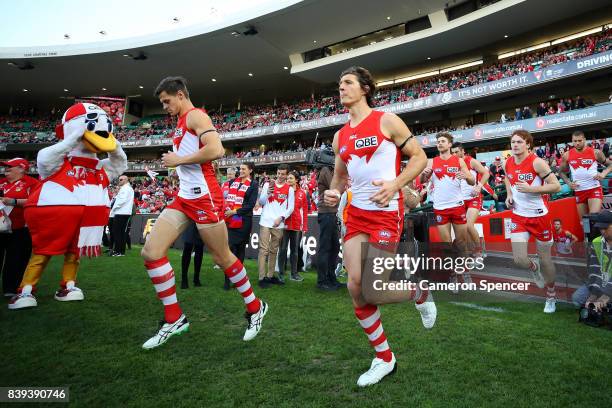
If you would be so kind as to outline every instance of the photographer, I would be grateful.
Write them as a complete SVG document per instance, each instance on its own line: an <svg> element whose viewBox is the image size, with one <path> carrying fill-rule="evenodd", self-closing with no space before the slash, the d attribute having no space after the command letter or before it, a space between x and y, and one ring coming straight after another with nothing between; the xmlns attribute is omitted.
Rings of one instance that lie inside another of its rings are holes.
<svg viewBox="0 0 612 408"><path fill-rule="evenodd" d="M588 297L584 303L587 309L591 303L597 311L601 311L608 303L612 297L612 281L610 281L610 276L612 272L612 212L603 209L596 217L594 227L600 230L601 236L594 239L589 246L589 255L587 267L588 277L586 286L588 289ZM580 292L585 293L585 289L579 288L574 295L574 301L580 301L579 296Z"/></svg>
<svg viewBox="0 0 612 408"><path fill-rule="evenodd" d="M319 195L318 210L319 238L319 247L317 253L317 288L326 291L333 291L345 286L338 281L335 274L336 262L340 248L336 215L338 209L338 205L331 206L324 203L324 192L330 189L333 173L329 167L324 166L319 170L317 179Z"/></svg>

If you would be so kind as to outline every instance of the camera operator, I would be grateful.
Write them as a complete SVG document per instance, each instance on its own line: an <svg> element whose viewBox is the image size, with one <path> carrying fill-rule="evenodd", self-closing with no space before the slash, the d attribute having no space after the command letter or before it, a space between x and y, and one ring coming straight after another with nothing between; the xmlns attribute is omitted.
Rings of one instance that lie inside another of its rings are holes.
<svg viewBox="0 0 612 408"><path fill-rule="evenodd" d="M335 271L338 255L340 248L336 215L338 210L338 204L331 206L325 204L324 199L324 192L330 188L333 175L333 171L327 166L322 166L318 173L317 179L319 195L318 210L319 238L319 247L317 253L317 288L326 291L333 291L345 286L337 280Z"/></svg>
<svg viewBox="0 0 612 408"><path fill-rule="evenodd" d="M591 303L597 311L601 311L608 303L612 297L612 282L610 279L612 272L612 211L604 210L596 215L594 227L600 230L601 236L594 239L589 245L587 271L588 275L588 279L586 287L588 288L588 297L584 303L585 307L588 309ZM580 292L585 293L584 289L580 288L576 292ZM574 300L576 301L579 294L574 294Z"/></svg>

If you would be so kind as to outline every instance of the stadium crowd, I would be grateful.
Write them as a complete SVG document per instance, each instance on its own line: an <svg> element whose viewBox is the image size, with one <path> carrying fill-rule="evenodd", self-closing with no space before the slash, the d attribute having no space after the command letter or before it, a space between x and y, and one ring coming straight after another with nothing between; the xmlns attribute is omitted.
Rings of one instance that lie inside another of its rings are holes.
<svg viewBox="0 0 612 408"><path fill-rule="evenodd" d="M612 31L608 29L600 33L502 60L488 66L466 71L456 71L430 78L379 89L374 96L374 103L376 107L423 98L436 93L443 93L497 80L544 68L553 65L607 51L612 47ZM230 112L216 112L212 109L209 114L220 132L229 132L320 118L345 112L335 91L328 94L288 103L283 103L276 105L264 105L246 106ZM44 117L37 117L32 109L27 111L17 109L9 116L0 116L0 143L38 143L51 141L53 137L39 132L50 132L60 117L60 112L54 110ZM136 125L118 127L116 131L118 139L122 141L138 140L149 137L164 138L169 134L174 125L169 117L146 118ZM554 114L586 107L588 103L580 96L573 98L564 98L556 102L541 102L536 109L518 107L514 115L502 115L500 122ZM434 133L423 128L416 133ZM433 130L454 130L453 127ZM467 128L472 126L466 123Z"/></svg>

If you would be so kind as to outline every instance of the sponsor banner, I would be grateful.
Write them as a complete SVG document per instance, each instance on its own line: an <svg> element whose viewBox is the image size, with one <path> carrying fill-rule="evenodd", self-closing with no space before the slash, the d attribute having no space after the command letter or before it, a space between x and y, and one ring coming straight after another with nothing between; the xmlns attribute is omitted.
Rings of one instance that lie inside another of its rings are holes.
<svg viewBox="0 0 612 408"><path fill-rule="evenodd" d="M570 127L600 122L604 122L612 120L612 104L607 103L601 105L583 109L570 111L558 114L499 124L493 124L478 126L472 128L450 132L453 136L455 141L464 143L508 136L515 130L523 129L535 133L547 131L559 128ZM423 136L418 137L421 143L425 147L434 147L436 142L435 134L428 134Z"/></svg>
<svg viewBox="0 0 612 408"><path fill-rule="evenodd" d="M424 98L383 106L376 109L383 111L398 114L421 110L433 107L501 93L579 74L593 70L600 69L612 66L612 51L606 52L548 67L539 70L518 75L441 94L434 94ZM348 114L343 114L312 120L276 125L225 133L221 135L222 140L241 139L269 135L282 134L338 126L342 125L348 121Z"/></svg>
<svg viewBox="0 0 612 408"><path fill-rule="evenodd" d="M134 140L120 141L120 143L123 148L127 148L147 146L172 145L172 138L166 138L160 137L163 135L154 135L144 139Z"/></svg>
<svg viewBox="0 0 612 408"><path fill-rule="evenodd" d="M219 168L232 167L236 167L245 162L253 162L256 166L261 165L278 163L299 162L304 162L306 158L306 152L292 152L288 153L284 153L275 155L270 155L254 157L240 158L223 158L218 160Z"/></svg>

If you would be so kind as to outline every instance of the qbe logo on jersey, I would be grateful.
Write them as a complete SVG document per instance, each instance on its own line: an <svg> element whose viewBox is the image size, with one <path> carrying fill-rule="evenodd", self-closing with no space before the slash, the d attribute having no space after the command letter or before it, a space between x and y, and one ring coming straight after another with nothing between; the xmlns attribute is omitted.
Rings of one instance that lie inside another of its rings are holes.
<svg viewBox="0 0 612 408"><path fill-rule="evenodd" d="M378 141L376 136L371 136L363 138L362 138L355 140L355 150L359 149L366 148L374 146L378 146Z"/></svg>
<svg viewBox="0 0 612 408"><path fill-rule="evenodd" d="M519 173L518 176L518 180L520 181L524 181L526 182L534 180L534 175L531 173Z"/></svg>

